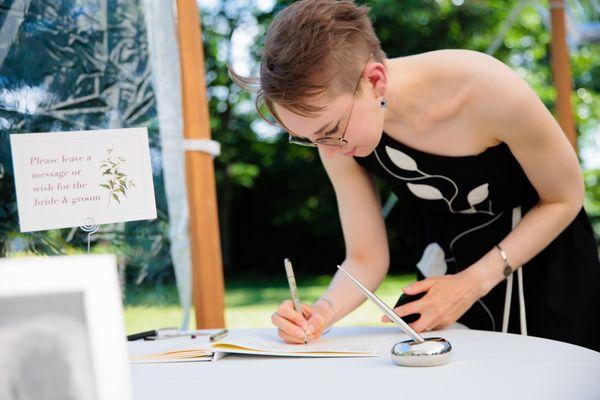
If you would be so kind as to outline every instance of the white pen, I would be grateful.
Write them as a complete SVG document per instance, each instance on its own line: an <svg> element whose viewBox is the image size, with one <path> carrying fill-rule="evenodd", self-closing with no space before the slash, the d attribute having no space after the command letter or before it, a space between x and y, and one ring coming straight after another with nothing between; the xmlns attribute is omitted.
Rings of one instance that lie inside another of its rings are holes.
<svg viewBox="0 0 600 400"><path fill-rule="evenodd" d="M303 317L302 307L299 298L295 278L291 262L287 257L284 262L286 273L291 293L293 303L296 311ZM303 328L304 336L304 344L307 345L308 339L306 333Z"/></svg>

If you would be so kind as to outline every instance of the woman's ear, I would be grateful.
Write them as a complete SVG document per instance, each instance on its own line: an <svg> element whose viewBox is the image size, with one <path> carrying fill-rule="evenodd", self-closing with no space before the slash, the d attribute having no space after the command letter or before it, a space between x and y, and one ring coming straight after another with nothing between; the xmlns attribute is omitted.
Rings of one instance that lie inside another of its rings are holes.
<svg viewBox="0 0 600 400"><path fill-rule="evenodd" d="M363 77L367 79L373 90L373 96L377 98L384 96L387 88L387 83L388 79L386 67L381 63L373 63L368 65L363 74Z"/></svg>

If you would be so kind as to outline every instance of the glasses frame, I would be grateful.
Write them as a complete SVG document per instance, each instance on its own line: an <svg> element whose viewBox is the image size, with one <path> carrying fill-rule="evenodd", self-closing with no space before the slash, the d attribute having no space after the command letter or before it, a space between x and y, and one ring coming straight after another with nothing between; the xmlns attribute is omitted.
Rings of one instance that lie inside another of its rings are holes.
<svg viewBox="0 0 600 400"><path fill-rule="evenodd" d="M371 53L365 65L361 71L356 87L353 100L345 127L341 136L337 137L329 137L329 136L318 138L313 142L308 139L298 137L288 132L289 136L288 140L289 143L308 147L316 147L319 145L333 147L342 147L348 144L348 141L344 139L349 125L356 100L358 95L363 72L368 65L373 54Z"/></svg>

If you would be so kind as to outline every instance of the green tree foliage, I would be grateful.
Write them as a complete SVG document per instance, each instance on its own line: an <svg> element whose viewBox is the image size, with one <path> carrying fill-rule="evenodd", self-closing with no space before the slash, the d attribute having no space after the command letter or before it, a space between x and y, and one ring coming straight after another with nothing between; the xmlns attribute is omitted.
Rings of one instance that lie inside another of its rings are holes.
<svg viewBox="0 0 600 400"><path fill-rule="evenodd" d="M249 98L227 78L225 64L231 61L231 37L245 29L241 22L251 11L259 28L252 50L254 62L259 60L263 37L274 15L291 2L281 1L269 12L256 11L251 4L233 9L226 4L213 10L210 16L205 14L203 24L208 69L215 82L227 88L227 105L213 95L210 105L213 122L213 136L224 144L224 153L218 162L219 195L226 268L231 272L242 273L279 270L283 257L291 257L305 270L328 272L343 258L343 245L335 201L330 185L314 150L288 145L283 134L269 140L260 139L252 130L256 114L250 107L240 107ZM463 48L486 52L516 1L494 0L486 1L414 0L377 0L363 3L371 7L371 20L389 58L448 48ZM535 8L528 6L523 9L494 55L517 71L535 90L550 110L554 108L555 91L552 85L549 50L550 34L543 18ZM571 49L575 87L574 103L577 111L584 105L586 111L577 113L577 123L583 136L597 127L600 120L600 108L592 106L600 99L598 88L600 59L599 46L586 45ZM387 222L392 254L392 269L406 270L412 268L417 256L412 249L411 216L401 201L390 215ZM588 176L588 196L593 218L597 218L599 199L591 172ZM210 58L218 58L222 47L230 50L221 62L213 63ZM228 26L223 35L210 27ZM230 164L243 165L235 169L243 174L236 174ZM382 188L383 198L389 195L389 190Z"/></svg>

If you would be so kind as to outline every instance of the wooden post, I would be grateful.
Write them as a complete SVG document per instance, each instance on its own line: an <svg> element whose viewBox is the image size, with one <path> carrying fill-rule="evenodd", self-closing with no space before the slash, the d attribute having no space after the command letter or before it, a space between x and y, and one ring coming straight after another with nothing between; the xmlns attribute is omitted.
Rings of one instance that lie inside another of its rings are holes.
<svg viewBox="0 0 600 400"><path fill-rule="evenodd" d="M566 41L566 35L564 11L564 4L563 0L551 0L550 5L552 33L551 40L551 48L553 79L557 94L556 104L557 116L559 124L567 136L573 147L577 152L577 138L572 106L571 101L572 86L570 65L568 51Z"/></svg>
<svg viewBox="0 0 600 400"><path fill-rule="evenodd" d="M187 151L185 156L186 166L186 177L190 217L190 237L193 283L192 287L197 329L225 327L224 316L224 283L216 195L216 187L213 161L209 154L196 151ZM178 31L181 71L184 138L189 139L211 139L205 79L200 17L195 0L177 0Z"/></svg>

